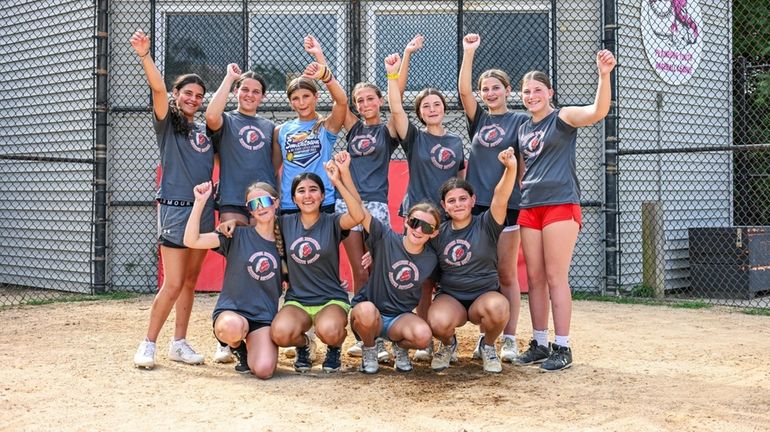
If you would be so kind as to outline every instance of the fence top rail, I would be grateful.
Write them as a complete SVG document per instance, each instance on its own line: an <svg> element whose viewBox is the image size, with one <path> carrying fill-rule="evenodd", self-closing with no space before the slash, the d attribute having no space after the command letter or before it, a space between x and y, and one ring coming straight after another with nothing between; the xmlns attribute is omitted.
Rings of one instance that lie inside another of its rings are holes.
<svg viewBox="0 0 770 432"><path fill-rule="evenodd" d="M726 151L737 152L770 151L770 143L764 143L762 144L749 144L739 145L717 146L705 146L693 147L675 148L653 149L640 149L618 150L617 155L640 155L661 154L684 153L722 152Z"/></svg>

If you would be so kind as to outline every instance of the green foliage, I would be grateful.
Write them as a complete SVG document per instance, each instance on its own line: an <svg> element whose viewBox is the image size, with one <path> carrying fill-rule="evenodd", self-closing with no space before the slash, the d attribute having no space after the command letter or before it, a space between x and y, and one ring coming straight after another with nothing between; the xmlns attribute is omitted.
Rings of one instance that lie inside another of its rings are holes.
<svg viewBox="0 0 770 432"><path fill-rule="evenodd" d="M770 56L770 3L766 0L743 0L732 2L733 18L733 57L746 57L753 62Z"/></svg>
<svg viewBox="0 0 770 432"><path fill-rule="evenodd" d="M631 290L631 296L635 297L644 298L653 298L655 295L654 289L651 287L643 284L639 284L634 286Z"/></svg>
<svg viewBox="0 0 770 432"><path fill-rule="evenodd" d="M139 294L127 292L111 292L109 293L94 295L71 295L47 299L31 299L21 304L21 305L34 306L57 303L76 302L98 301L107 300L123 300L135 298L139 296Z"/></svg>
<svg viewBox="0 0 770 432"><path fill-rule="evenodd" d="M749 315L770 316L770 308L746 308L741 310L742 313Z"/></svg>

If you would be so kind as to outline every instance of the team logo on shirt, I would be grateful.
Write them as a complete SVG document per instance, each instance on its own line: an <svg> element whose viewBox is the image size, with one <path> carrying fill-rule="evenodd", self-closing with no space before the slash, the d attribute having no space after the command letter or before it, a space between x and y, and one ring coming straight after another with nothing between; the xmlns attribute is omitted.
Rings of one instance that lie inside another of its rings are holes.
<svg viewBox="0 0 770 432"><path fill-rule="evenodd" d="M522 141L521 147L523 155L527 158L536 156L540 154L543 148L543 144L542 142L545 132L544 130L538 130L531 132L522 137Z"/></svg>
<svg viewBox="0 0 770 432"><path fill-rule="evenodd" d="M497 124L493 124L482 127L479 131L478 134L478 142L483 146L488 148L495 147L501 144L505 135L506 135L505 130Z"/></svg>
<svg viewBox="0 0 770 432"><path fill-rule="evenodd" d="M300 237L291 244L290 251L291 258L296 262L304 265L311 264L319 259L320 255L320 244L315 239L308 237Z"/></svg>
<svg viewBox="0 0 770 432"><path fill-rule="evenodd" d="M310 130L305 131L299 131L292 134L288 134L285 139L284 147L286 154L286 161L303 168L308 166L315 161L320 158L322 146L320 139L317 135Z"/></svg>
<svg viewBox="0 0 770 432"><path fill-rule="evenodd" d="M375 137L370 134L365 134L363 135L357 135L350 140L349 143L350 152L356 156L366 156L372 154L375 150Z"/></svg>
<svg viewBox="0 0 770 432"><path fill-rule="evenodd" d="M271 279L276 276L278 267L277 261L275 257L265 252L257 252L250 256L247 271L252 278L258 281L266 281Z"/></svg>
<svg viewBox="0 0 770 432"><path fill-rule="evenodd" d="M393 264L388 273L388 279L393 287L400 290L406 290L415 287L419 278L419 271L415 264L407 260L400 260Z"/></svg>
<svg viewBox="0 0 770 432"><path fill-rule="evenodd" d="M265 146L266 140L264 133L254 125L247 125L239 130L239 142L245 149L253 151L258 150Z"/></svg>
<svg viewBox="0 0 770 432"><path fill-rule="evenodd" d="M447 170L452 168L456 165L457 161L455 159L456 156L454 151L447 147L445 147L440 144L436 144L430 151L430 157L432 164L438 168L443 170Z"/></svg>
<svg viewBox="0 0 770 432"><path fill-rule="evenodd" d="M459 239L451 241L443 250L444 261L447 265L454 266L462 266L468 263L472 256L471 246L470 243L464 240Z"/></svg>
<svg viewBox="0 0 770 432"><path fill-rule="evenodd" d="M211 143L208 137L203 133L195 131L191 131L188 135L189 141L193 149L200 153L204 153L208 151L211 147Z"/></svg>

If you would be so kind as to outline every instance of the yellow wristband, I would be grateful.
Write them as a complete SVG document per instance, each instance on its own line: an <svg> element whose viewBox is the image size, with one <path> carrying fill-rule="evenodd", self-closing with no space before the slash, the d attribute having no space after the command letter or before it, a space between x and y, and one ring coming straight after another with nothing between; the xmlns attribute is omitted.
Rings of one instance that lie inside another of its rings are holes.
<svg viewBox="0 0 770 432"><path fill-rule="evenodd" d="M398 79L400 75L398 74L400 73L387 73L386 76L388 80L394 79Z"/></svg>

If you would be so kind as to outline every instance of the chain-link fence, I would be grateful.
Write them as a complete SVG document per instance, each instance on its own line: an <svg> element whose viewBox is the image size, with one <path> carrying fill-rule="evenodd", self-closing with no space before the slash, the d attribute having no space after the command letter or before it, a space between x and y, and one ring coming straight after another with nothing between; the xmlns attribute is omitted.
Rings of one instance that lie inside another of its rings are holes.
<svg viewBox="0 0 770 432"><path fill-rule="evenodd" d="M323 46L330 67L349 94L356 82L368 81L387 88L383 60L388 53L400 52L415 34L425 35L425 47L413 55L404 101L411 112L417 92L430 85L443 91L449 103L445 128L469 141L456 87L464 33L479 33L483 41L474 61L474 76L491 67L507 70L515 85L526 70L539 69L551 76L559 106L592 104L596 89L595 51L605 47L615 52L619 63L613 78L613 106L605 122L579 130L577 162L585 221L573 259L569 282L576 291L669 298L690 297L768 306L770 288L765 227L770 226L770 196L768 146L770 132L769 35L754 16L765 4L731 6L730 2L647 0L559 1L551 0L429 1L162 1L114 0L54 2L30 1L4 8L9 23L3 26L0 122L2 177L5 185L1 216L4 266L0 271L0 304L19 303L31 297L98 290L152 292L157 288L158 270L154 201L159 157L151 125L150 96L142 70L127 40L137 28L151 35L152 56L168 82L180 73L195 72L202 76L208 88L207 102L223 78L229 62L264 75L268 89L258 113L278 123L294 116L285 97L286 82L300 74L312 59L302 48L303 36L313 34ZM102 132L108 145L103 175L98 159ZM509 102L513 110L524 109L515 90ZM321 91L320 111L330 108L330 96ZM101 54L109 54L102 68L97 64ZM346 145L341 133L337 148ZM405 158L399 149L393 159ZM108 121L98 120L104 110Z"/></svg>

